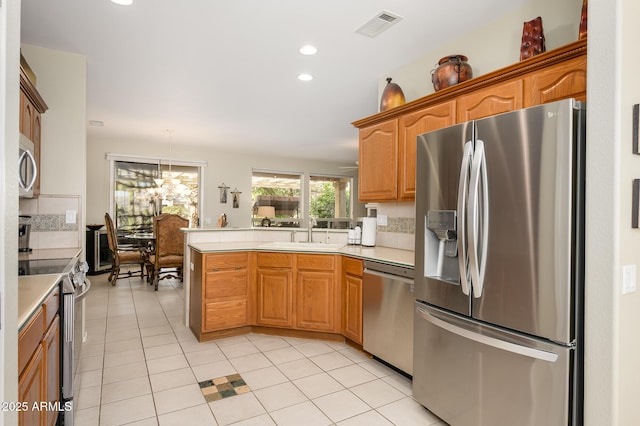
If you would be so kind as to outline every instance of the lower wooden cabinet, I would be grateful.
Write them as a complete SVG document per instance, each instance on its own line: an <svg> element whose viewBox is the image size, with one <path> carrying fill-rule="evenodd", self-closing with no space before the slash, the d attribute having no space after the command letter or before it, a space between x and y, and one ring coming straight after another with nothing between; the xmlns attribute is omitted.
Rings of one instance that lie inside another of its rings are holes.
<svg viewBox="0 0 640 426"><path fill-rule="evenodd" d="M38 410L32 410L33 404L38 404L44 400L45 392L45 368L43 350L42 344L39 344L26 367L22 372L19 378L18 390L19 400L22 405L18 417L20 426L25 426L40 425L44 424L46 412Z"/></svg>
<svg viewBox="0 0 640 426"><path fill-rule="evenodd" d="M209 253L203 254L192 249L191 258L193 266L190 287L190 327L197 337L201 338L204 333L246 326L249 322L248 311L249 252Z"/></svg>
<svg viewBox="0 0 640 426"><path fill-rule="evenodd" d="M298 254L297 258L296 303L296 328L319 331L332 332L339 332L339 300L340 292L338 287L337 264L337 259L335 255L309 254Z"/></svg>
<svg viewBox="0 0 640 426"><path fill-rule="evenodd" d="M50 404L50 406L54 406L56 401L60 401L60 324L59 315L56 315L43 339L44 364L46 365L46 378L44 390L45 396L43 400ZM46 411L46 425L53 426L56 424L58 416L56 411Z"/></svg>
<svg viewBox="0 0 640 426"><path fill-rule="evenodd" d="M18 415L19 425L29 426L33 425L48 426L54 426L58 419L57 403L60 399L60 349L59 290L57 287L48 297L44 304L34 313L30 321L21 329L18 339L19 376L18 391L21 408Z"/></svg>
<svg viewBox="0 0 640 426"><path fill-rule="evenodd" d="M352 258L344 257L343 262L342 303L342 325L341 329L344 336L356 343L362 344L362 296L363 274L363 264L361 260Z"/></svg>
<svg viewBox="0 0 640 426"><path fill-rule="evenodd" d="M199 340L230 330L246 326L254 326L316 332L338 335L343 334L354 342L362 343L362 261L354 258L343 259L343 255L307 253L267 252L203 253L192 249L191 258L193 265L190 286L190 327ZM343 264L347 272L343 277Z"/></svg>

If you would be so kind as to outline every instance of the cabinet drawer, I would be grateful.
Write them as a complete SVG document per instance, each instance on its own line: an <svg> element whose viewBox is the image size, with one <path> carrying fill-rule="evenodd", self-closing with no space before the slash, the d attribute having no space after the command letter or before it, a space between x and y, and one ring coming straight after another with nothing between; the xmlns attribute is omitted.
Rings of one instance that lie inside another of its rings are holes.
<svg viewBox="0 0 640 426"><path fill-rule="evenodd" d="M297 263L298 269L324 270L328 270L333 271L335 268L335 256L331 255L313 254L298 254Z"/></svg>
<svg viewBox="0 0 640 426"><path fill-rule="evenodd" d="M49 326L58 312L60 305L60 289L58 285L56 287L45 302L43 306L44 308L44 313L45 317L44 322L44 326L45 328Z"/></svg>
<svg viewBox="0 0 640 426"><path fill-rule="evenodd" d="M204 323L204 331L209 331L243 326L247 324L247 307L246 300L240 300L236 301L214 302L205 304Z"/></svg>
<svg viewBox="0 0 640 426"><path fill-rule="evenodd" d="M248 264L248 252L241 252L239 253L232 253L210 254L206 255L205 262L205 271L229 269L237 269L246 268Z"/></svg>
<svg viewBox="0 0 640 426"><path fill-rule="evenodd" d="M257 263L258 267L264 267L287 268L292 268L293 264L293 255L288 253L280 253L270 252L268 253L257 253Z"/></svg>
<svg viewBox="0 0 640 426"><path fill-rule="evenodd" d="M204 298L207 299L239 297L246 297L247 291L247 270L230 270L228 271L210 272L206 273L205 291Z"/></svg>
<svg viewBox="0 0 640 426"><path fill-rule="evenodd" d="M343 257L343 263L344 273L359 276L361 277L363 274L363 264L361 260L347 257Z"/></svg>
<svg viewBox="0 0 640 426"><path fill-rule="evenodd" d="M32 318L23 329L19 332L18 353L19 372L22 372L32 355L36 350L42 339L44 332L44 313L42 308L39 308Z"/></svg>

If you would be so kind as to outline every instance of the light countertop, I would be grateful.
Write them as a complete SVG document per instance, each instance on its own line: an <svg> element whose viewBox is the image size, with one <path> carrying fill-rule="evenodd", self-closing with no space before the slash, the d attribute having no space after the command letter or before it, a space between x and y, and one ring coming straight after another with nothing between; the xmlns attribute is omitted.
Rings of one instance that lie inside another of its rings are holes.
<svg viewBox="0 0 640 426"><path fill-rule="evenodd" d="M47 297L60 281L62 276L61 274L44 274L42 275L37 275L23 276L19 277L18 300L18 324L20 330L28 321L32 314L40 307Z"/></svg>
<svg viewBox="0 0 640 426"><path fill-rule="evenodd" d="M340 254L364 259L375 260L387 263L395 264L412 267L414 266L414 251L377 246L372 247L368 247L357 245L346 245L340 249L336 250L321 250L317 246L312 249L305 249L304 244L291 248L265 247L266 242L262 241L245 241L241 242L213 242L191 243L188 245L198 251L203 253L212 252L237 251L275 251L298 252L308 252L328 254Z"/></svg>
<svg viewBox="0 0 640 426"><path fill-rule="evenodd" d="M18 326L20 328L26 324L31 316L44 301L62 278L62 274L44 274L38 275L19 276L18 280ZM23 252L19 253L19 261L27 260L58 259L72 258L80 254L82 248L56 248L54 249L35 249L31 252Z"/></svg>

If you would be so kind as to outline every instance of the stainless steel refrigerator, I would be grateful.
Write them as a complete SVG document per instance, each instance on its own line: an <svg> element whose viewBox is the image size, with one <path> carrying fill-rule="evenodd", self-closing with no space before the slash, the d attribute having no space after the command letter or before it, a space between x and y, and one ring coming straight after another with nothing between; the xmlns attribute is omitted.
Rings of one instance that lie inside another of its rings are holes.
<svg viewBox="0 0 640 426"><path fill-rule="evenodd" d="M421 135L417 139L416 238L413 393L419 402L451 425L562 425L582 423L583 375L584 194L585 104L570 99L476 120Z"/></svg>

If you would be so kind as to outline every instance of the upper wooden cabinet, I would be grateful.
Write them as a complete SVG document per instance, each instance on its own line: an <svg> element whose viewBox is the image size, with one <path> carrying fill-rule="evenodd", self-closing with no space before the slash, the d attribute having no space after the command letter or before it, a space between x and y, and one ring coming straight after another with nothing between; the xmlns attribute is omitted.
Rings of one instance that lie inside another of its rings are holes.
<svg viewBox="0 0 640 426"><path fill-rule="evenodd" d="M363 201L382 201L397 198L397 184L396 180L398 163L398 119L393 119L360 129L359 134L359 199Z"/></svg>
<svg viewBox="0 0 640 426"><path fill-rule="evenodd" d="M581 40L467 81L397 107L357 121L352 124L359 129L360 142L359 165L359 198L361 202L408 201L415 199L415 161L416 137L423 133L451 125L549 102L572 97L586 102L586 75L587 69L586 40Z"/></svg>
<svg viewBox="0 0 640 426"><path fill-rule="evenodd" d="M425 108L399 117L399 128L398 151L399 155L398 174L398 200L415 200L416 151L416 139L418 135L449 126L455 123L456 105L455 101L448 101Z"/></svg>
<svg viewBox="0 0 640 426"><path fill-rule="evenodd" d="M461 123L523 108L523 88L524 84L522 79L517 79L508 82L478 90L461 97L457 101L458 110L456 122Z"/></svg>
<svg viewBox="0 0 640 426"><path fill-rule="evenodd" d="M582 101L586 101L586 85L587 57L584 55L536 72L529 74L524 80L526 89L525 92L525 105L530 106L542 104L572 97Z"/></svg>

